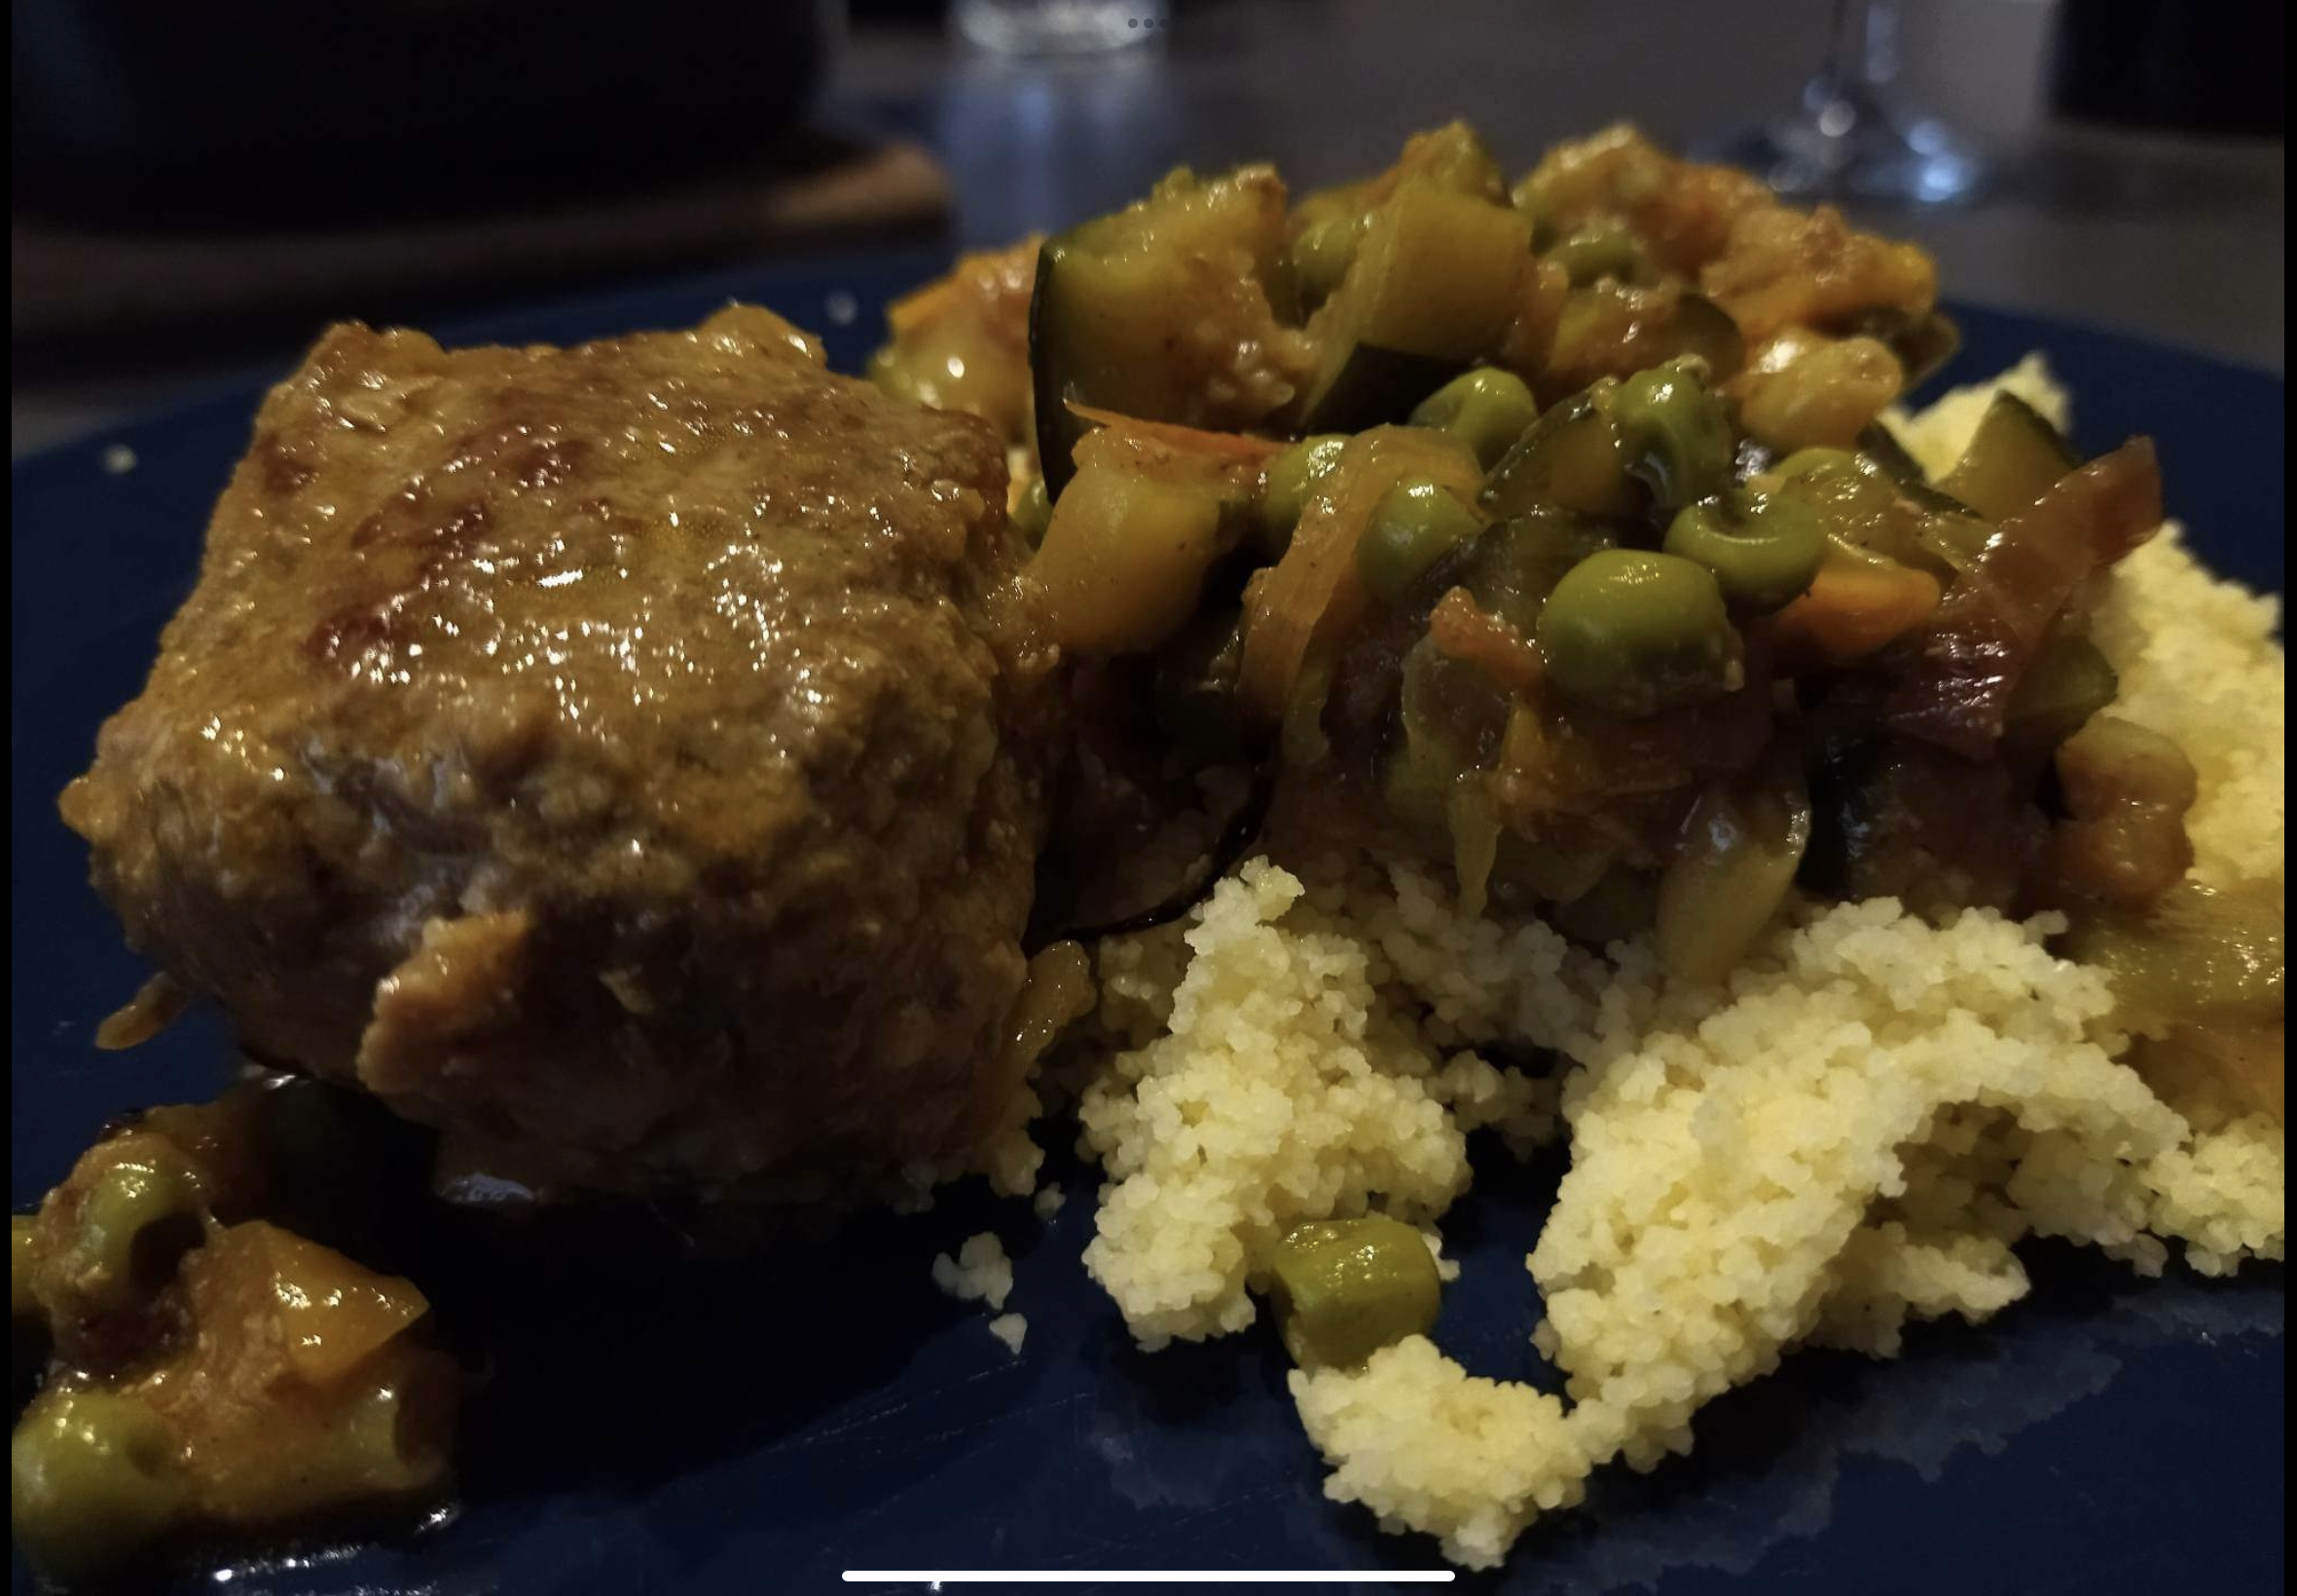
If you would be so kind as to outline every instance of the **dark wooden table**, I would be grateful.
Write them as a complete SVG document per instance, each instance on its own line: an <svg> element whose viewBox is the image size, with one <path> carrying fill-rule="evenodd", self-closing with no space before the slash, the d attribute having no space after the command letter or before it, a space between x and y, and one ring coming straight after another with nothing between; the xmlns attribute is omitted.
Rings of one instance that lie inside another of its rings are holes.
<svg viewBox="0 0 2297 1596"><path fill-rule="evenodd" d="M1017 63L966 54L930 29L869 27L852 37L820 110L826 122L920 139L946 163L955 196L954 241L976 246L1105 209L1137 195L1171 165L1274 159L1299 188L1379 167L1408 130L1460 115L1475 121L1513 168L1528 165L1545 144L1625 116L1676 146L1714 137L1791 102L1822 53L1826 0L1245 0L1183 4L1158 45L1082 63ZM1979 199L1953 209L1859 211L1868 224L1918 239L1939 257L1946 291L1956 298L2093 321L2279 372L2284 366L2284 148L2278 142L2196 139L2071 127L2049 116L2044 88L2054 8L2041 0L1917 0L1906 7L1903 91L1984 144L1994 173ZM12 392L12 446L19 452L232 375L275 370L293 357L298 336L277 332L183 360L85 372L55 364Z"/></svg>

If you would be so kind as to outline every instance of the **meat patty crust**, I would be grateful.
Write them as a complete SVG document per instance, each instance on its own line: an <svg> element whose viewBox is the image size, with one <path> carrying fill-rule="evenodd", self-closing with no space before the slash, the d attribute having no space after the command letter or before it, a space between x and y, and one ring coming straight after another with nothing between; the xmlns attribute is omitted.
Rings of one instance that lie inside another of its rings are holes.
<svg viewBox="0 0 2297 1596"><path fill-rule="evenodd" d="M983 422L909 406L824 371L810 341L765 310L732 307L690 333L639 335L579 346L446 350L419 333L337 326L261 408L252 444L214 511L199 586L167 628L147 688L103 727L93 767L63 793L64 818L92 845L92 878L137 946L178 982L222 1003L251 1055L362 1085L460 1143L461 1156L529 1180L614 1191L733 1190L791 1201L858 1195L916 1166L961 1160L1012 1096L999 1070L1001 1025L1023 982L1022 933L1044 816L1040 788L1052 656L1033 641L1013 577L1027 550L1006 525L1004 454Z"/></svg>

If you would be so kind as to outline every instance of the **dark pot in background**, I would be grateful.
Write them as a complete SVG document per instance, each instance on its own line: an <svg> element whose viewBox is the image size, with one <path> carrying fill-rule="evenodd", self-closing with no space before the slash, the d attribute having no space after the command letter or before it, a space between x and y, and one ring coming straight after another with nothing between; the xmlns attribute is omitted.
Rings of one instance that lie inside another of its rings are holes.
<svg viewBox="0 0 2297 1596"><path fill-rule="evenodd" d="M523 200L683 172L757 152L804 107L825 68L835 8L819 0L720 5L685 0L12 0L12 172L15 207L83 222L224 224L246 217L322 219L390 210L453 211L514 193Z"/></svg>
<svg viewBox="0 0 2297 1596"><path fill-rule="evenodd" d="M2050 79L2052 106L2063 114L2092 121L2189 132L2279 137L2284 126L2285 0L2069 0L2059 7Z"/></svg>

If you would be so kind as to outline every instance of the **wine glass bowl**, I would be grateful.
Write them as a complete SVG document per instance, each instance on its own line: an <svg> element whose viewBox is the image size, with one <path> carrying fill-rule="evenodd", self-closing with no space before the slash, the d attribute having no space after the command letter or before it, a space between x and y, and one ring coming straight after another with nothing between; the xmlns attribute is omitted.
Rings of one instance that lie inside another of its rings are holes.
<svg viewBox="0 0 2297 1596"><path fill-rule="evenodd" d="M1984 176L1985 164L1969 142L1940 121L1906 106L1891 90L1897 75L1899 7L1895 0L1836 0L1828 51L1821 72L1806 85L1796 107L1719 143L1715 154L1753 171L1780 194L1805 199L1849 198L1939 205L1970 197Z"/></svg>

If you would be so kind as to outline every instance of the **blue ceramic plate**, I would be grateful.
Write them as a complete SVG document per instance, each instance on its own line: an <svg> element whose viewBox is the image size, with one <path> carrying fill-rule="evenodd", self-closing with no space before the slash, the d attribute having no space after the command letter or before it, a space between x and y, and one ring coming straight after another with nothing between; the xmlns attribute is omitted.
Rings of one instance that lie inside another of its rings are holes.
<svg viewBox="0 0 2297 1596"><path fill-rule="evenodd" d="M500 1370L471 1414L464 1503L442 1522L398 1539L186 1575L185 1590L749 1592L828 1588L845 1569L1435 1569L1432 1543L1376 1535L1364 1511L1321 1500L1322 1471L1283 1392L1284 1357L1265 1334L1144 1357L1077 1261L1091 1225L1090 1181L1068 1166L1053 1172L1079 1199L1043 1225L1024 1206L959 1191L921 1218L874 1221L786 1272L632 1288L563 1252L440 1288L449 1313L500 1322ZM1536 1528L1504 1575L1466 1583L1508 1591L2182 1590L2279 1589L2282 1556L2284 1291L2279 1267L2217 1285L2179 1275L2146 1284L2085 1253L2035 1248L2036 1294L1987 1328L1917 1328L1895 1363L1812 1353L1701 1414L1696 1453L1651 1475L1598 1474L1587 1505ZM222 1032L205 1017L128 1056L95 1054L91 1023L135 989L142 972L86 885L84 851L55 818L55 794L86 763L99 719L138 689L160 627L193 581L206 509L243 445L255 395L238 391L33 458L14 471L12 1202L30 1205L112 1113L204 1095L225 1076ZM2077 392L2079 439L2093 452L2142 429L2159 440L2172 506L2218 567L2265 589L2282 587L2284 387L2280 381L2081 328L1973 309L1951 380L1972 381L2039 346ZM834 362L857 370L890 296L930 273L930 259L882 256L796 272L750 273L447 332L456 339L570 340L690 323L736 293L824 330ZM1526 1374L1535 1296L1522 1263L1559 1171L1553 1158L1519 1172L1498 1159L1444 1227L1467 1271L1447 1297L1438 1338L1479 1373ZM930 1258L986 1224L1006 1238L1030 1334L1018 1360L929 1283ZM106 470L106 450L124 444L134 469Z"/></svg>

